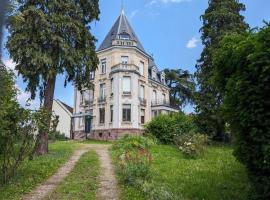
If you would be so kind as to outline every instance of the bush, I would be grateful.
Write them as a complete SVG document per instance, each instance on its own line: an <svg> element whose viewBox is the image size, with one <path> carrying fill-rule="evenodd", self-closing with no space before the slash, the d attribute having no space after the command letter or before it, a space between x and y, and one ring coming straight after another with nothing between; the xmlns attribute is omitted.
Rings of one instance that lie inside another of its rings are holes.
<svg viewBox="0 0 270 200"><path fill-rule="evenodd" d="M63 141L67 139L65 136L65 134L61 133L58 131L53 131L49 132L49 140L56 141Z"/></svg>
<svg viewBox="0 0 270 200"><path fill-rule="evenodd" d="M152 119L152 121L147 124L145 128L145 134L148 135L152 135L156 137L159 141L160 142L164 144L173 144L174 140L175 137L181 135L189 133L197 132L197 128L193 121L194 121L192 116L188 116L181 112L177 113L173 113L168 115L160 115Z"/></svg>
<svg viewBox="0 0 270 200"><path fill-rule="evenodd" d="M150 176L150 167L152 159L152 156L148 148L155 143L151 140L144 137L138 137L126 136L115 144L113 145L112 149L116 152L117 160L117 172L119 176L122 183L129 185L136 185L140 181L144 180L148 180Z"/></svg>
<svg viewBox="0 0 270 200"><path fill-rule="evenodd" d="M269 108L270 104L270 47L270 24L267 25L258 31L241 35L232 35L225 38L220 45L220 50L217 51L215 57L215 72L217 76L215 80L218 86L225 86L224 91L225 100L224 101L224 112L231 129L235 136L235 156L247 167L251 179L254 185L255 190L252 194L253 199L270 199L270 112Z"/></svg>
<svg viewBox="0 0 270 200"><path fill-rule="evenodd" d="M186 134L179 136L175 137L175 143L176 145L184 154L185 155L190 158L195 158L202 154L204 152L206 144L208 143L208 137L207 135L197 134Z"/></svg>
<svg viewBox="0 0 270 200"><path fill-rule="evenodd" d="M35 127L32 112L28 110L21 107L16 100L17 91L14 86L13 74L5 69L6 68L0 66L0 168L1 166L0 175L0 182L7 183L10 178L14 175L17 169L23 160L32 153L34 145L34 137Z"/></svg>

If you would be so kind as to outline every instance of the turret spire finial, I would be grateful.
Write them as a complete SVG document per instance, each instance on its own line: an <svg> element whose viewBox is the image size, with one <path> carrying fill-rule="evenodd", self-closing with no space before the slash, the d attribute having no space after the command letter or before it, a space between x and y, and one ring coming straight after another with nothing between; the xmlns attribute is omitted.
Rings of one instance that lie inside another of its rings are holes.
<svg viewBox="0 0 270 200"><path fill-rule="evenodd" d="M121 14L125 15L123 14L125 14L124 9L124 0L121 0Z"/></svg>

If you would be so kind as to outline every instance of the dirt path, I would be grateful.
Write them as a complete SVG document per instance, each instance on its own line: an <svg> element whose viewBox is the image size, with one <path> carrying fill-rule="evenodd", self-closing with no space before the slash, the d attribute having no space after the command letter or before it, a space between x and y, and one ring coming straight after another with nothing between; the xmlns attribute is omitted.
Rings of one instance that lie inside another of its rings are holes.
<svg viewBox="0 0 270 200"><path fill-rule="evenodd" d="M88 149L79 149L81 150L76 150L74 154L71 157L63 166L59 168L57 172L52 176L44 183L39 186L35 189L28 195L27 195L22 199L29 200L41 200L48 196L63 180L71 171L73 169L75 165L82 155L88 151L90 150Z"/></svg>
<svg viewBox="0 0 270 200"><path fill-rule="evenodd" d="M117 186L117 182L114 169L110 155L108 150L109 146L110 145L98 145L94 147L94 148L98 155L99 155L100 161L101 172L99 180L100 184L97 193L97 200L117 200L119 199Z"/></svg>
<svg viewBox="0 0 270 200"><path fill-rule="evenodd" d="M44 183L39 186L35 189L29 194L25 196L24 200L41 200L47 197L64 179L72 170L77 162L83 154L87 152L91 149L95 150L99 157L101 170L100 169L99 187L97 193L97 200L118 200L118 196L117 181L115 176L114 169L111 158L110 157L108 147L109 149L110 145L94 144L85 144L83 149L76 150L72 157L57 171L57 173L52 176Z"/></svg>

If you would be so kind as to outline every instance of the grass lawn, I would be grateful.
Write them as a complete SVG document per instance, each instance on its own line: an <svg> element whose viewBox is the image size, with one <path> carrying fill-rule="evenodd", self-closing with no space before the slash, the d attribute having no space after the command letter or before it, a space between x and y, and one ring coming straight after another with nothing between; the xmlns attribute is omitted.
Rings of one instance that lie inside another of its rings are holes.
<svg viewBox="0 0 270 200"><path fill-rule="evenodd" d="M72 171L65 179L48 198L48 199L57 200L71 200L69 199L76 200L86 199L89 200L94 200L96 196L96 192L98 181L97 179L99 174L99 160L97 155L94 151L90 151L90 152L84 154L80 159L73 170Z"/></svg>
<svg viewBox="0 0 270 200"><path fill-rule="evenodd" d="M89 140L85 140L80 143L89 144L112 144L115 142L111 141L107 141L99 140L87 139Z"/></svg>
<svg viewBox="0 0 270 200"><path fill-rule="evenodd" d="M44 156L34 157L33 161L25 160L21 165L16 174L7 185L3 186L0 185L0 199L6 200L13 199L11 200L21 199L23 195L31 191L36 186L40 183L44 182L45 180L56 172L58 168L64 164L72 154L74 150L78 147L78 144L71 142L57 142L49 144L49 154Z"/></svg>
<svg viewBox="0 0 270 200"><path fill-rule="evenodd" d="M229 200L233 199L242 200L246 200L250 186L245 169L234 157L232 154L233 151L231 147L225 146L213 146L209 147L206 153L200 159L186 159L175 147L163 145L165 146L156 146L151 149L153 154L152 177L154 183L158 186L164 186L172 192L177 199L182 199L199 200L203 199L208 200ZM121 200L145 199L143 194L139 192L135 188L121 185L122 192L121 196Z"/></svg>

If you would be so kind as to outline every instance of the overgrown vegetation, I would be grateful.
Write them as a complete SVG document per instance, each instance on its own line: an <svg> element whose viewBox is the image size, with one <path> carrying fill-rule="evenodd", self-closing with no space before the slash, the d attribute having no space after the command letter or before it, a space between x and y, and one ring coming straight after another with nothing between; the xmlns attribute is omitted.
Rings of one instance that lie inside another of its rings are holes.
<svg viewBox="0 0 270 200"><path fill-rule="evenodd" d="M185 135L176 136L174 140L175 145L176 145L181 152L183 152L184 155L189 158L196 158L202 154L203 154L206 149L206 145L207 145L209 141L207 135L199 134L183 134Z"/></svg>
<svg viewBox="0 0 270 200"><path fill-rule="evenodd" d="M151 171L152 155L149 149L156 144L151 139L143 137L139 137L125 136L125 137L112 146L113 154L117 168L117 172L120 182L123 187L133 187L137 189L137 195L141 195L145 196L150 200L160 199L167 200L174 200L173 195L166 189L162 186L155 185L152 180Z"/></svg>
<svg viewBox="0 0 270 200"><path fill-rule="evenodd" d="M247 166L252 180L256 189L256 193L252 192L252 199L270 199L270 114L269 110L270 100L270 30L270 24L267 24L266 26L257 31L243 34L235 34L227 37L220 43L220 48L215 55L215 74L214 81L218 88L225 98L223 109L226 119L229 123L230 127L236 138L236 143L235 154L238 159Z"/></svg>
<svg viewBox="0 0 270 200"><path fill-rule="evenodd" d="M24 160L19 167L17 172L14 177L10 179L9 183L5 185L0 185L0 199L7 200L17 200L22 199L23 195L24 195L34 189L38 184L42 183L56 172L58 168L62 166L68 159L72 154L74 150L78 147L76 143L70 142L56 142L49 145L50 153L44 156L34 156L32 160Z"/></svg>
<svg viewBox="0 0 270 200"><path fill-rule="evenodd" d="M174 142L174 138L181 135L197 133L197 128L195 124L194 123L194 119L192 116L188 116L181 112L177 113L172 113L168 115L160 115L152 119L145 127L145 134L151 136L151 135L157 138L160 143L165 144L173 144Z"/></svg>
<svg viewBox="0 0 270 200"><path fill-rule="evenodd" d="M92 200L96 200L96 193L98 186L98 177L100 169L99 168L99 160L97 155L93 150L84 154L77 163L72 171L65 179L56 189L53 193L49 195L47 199L58 200L83 199Z"/></svg>
<svg viewBox="0 0 270 200"><path fill-rule="evenodd" d="M244 200L248 199L248 193L250 189L250 185L245 168L235 158L232 154L234 150L229 146L211 146L207 148L203 156L198 159L186 159L185 155L181 153L178 149L172 146L162 145L151 146L150 148L153 158L151 166L151 177L152 177L150 186L147 184L142 185L144 191L139 190L135 186L121 185L121 200L146 200L150 199L146 192L154 194L156 200L165 199L182 200L200 199L219 200L226 200L231 199Z"/></svg>
<svg viewBox="0 0 270 200"><path fill-rule="evenodd" d="M2 66L0 69L0 134L0 165L1 169L0 174L0 183L7 183L10 178L15 175L16 170L24 159L28 157L32 153L34 145L34 133L36 129L36 121L35 114L26 109L22 108L17 102L16 97L17 92L14 85L13 75Z"/></svg>

